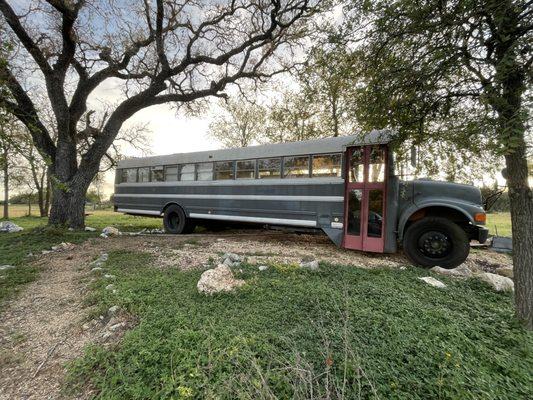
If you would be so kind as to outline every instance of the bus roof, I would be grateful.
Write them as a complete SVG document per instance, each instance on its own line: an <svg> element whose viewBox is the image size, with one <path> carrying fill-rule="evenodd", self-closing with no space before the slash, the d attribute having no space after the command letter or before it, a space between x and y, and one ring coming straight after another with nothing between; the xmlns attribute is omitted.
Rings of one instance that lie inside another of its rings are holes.
<svg viewBox="0 0 533 400"><path fill-rule="evenodd" d="M173 154L167 155L125 159L118 162L118 168L130 168L202 162L239 160L274 157L302 155L340 152L348 146L355 145L388 144L392 138L392 132L389 130L374 130L366 134L360 134L345 136L325 138L294 142L290 142L275 144L269 144L246 147Z"/></svg>

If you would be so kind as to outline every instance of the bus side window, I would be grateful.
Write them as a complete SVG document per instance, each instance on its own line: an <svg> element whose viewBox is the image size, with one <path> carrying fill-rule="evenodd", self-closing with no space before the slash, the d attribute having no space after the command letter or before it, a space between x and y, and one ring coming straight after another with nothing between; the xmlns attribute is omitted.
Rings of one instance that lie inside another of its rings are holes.
<svg viewBox="0 0 533 400"><path fill-rule="evenodd" d="M215 162L215 180L229 180L234 179L234 162L232 161L223 161L221 162Z"/></svg>
<svg viewBox="0 0 533 400"><path fill-rule="evenodd" d="M341 177L342 172L341 163L341 153L336 154L320 155L312 155L312 177Z"/></svg>
<svg viewBox="0 0 533 400"><path fill-rule="evenodd" d="M284 168L283 170L284 178L304 178L309 177L309 156L297 156L293 157L284 157Z"/></svg>
<svg viewBox="0 0 533 400"><path fill-rule="evenodd" d="M125 170L126 174L126 178L125 182L129 183L133 183L137 182L137 169L135 168L130 168Z"/></svg>
<svg viewBox="0 0 533 400"><path fill-rule="evenodd" d="M213 163L209 162L207 163L200 163L196 164L196 170L197 180L200 181L208 181L213 179Z"/></svg>
<svg viewBox="0 0 533 400"><path fill-rule="evenodd" d="M165 181L177 181L178 179L178 166L173 166L166 166L165 169Z"/></svg>
<svg viewBox="0 0 533 400"><path fill-rule="evenodd" d="M239 179L254 179L255 177L255 164L256 164L255 160L244 160L240 161L237 161L236 164L236 178Z"/></svg>
<svg viewBox="0 0 533 400"><path fill-rule="evenodd" d="M157 182L161 182L164 181L164 167L162 166L158 166L156 167L152 167L151 172L151 181Z"/></svg>
<svg viewBox="0 0 533 400"><path fill-rule="evenodd" d="M195 179L195 164L185 164L180 166L180 181L194 181Z"/></svg>
<svg viewBox="0 0 533 400"><path fill-rule="evenodd" d="M138 169L138 182L149 182L150 180L150 168L146 167L144 167Z"/></svg>
<svg viewBox="0 0 533 400"><path fill-rule="evenodd" d="M276 178L280 178L281 174L281 158L271 158L267 159L258 159L258 178L261 179Z"/></svg>
<svg viewBox="0 0 533 400"><path fill-rule="evenodd" d="M117 169L116 182L114 183L118 184L127 182L127 170L125 169L119 169L118 171Z"/></svg>

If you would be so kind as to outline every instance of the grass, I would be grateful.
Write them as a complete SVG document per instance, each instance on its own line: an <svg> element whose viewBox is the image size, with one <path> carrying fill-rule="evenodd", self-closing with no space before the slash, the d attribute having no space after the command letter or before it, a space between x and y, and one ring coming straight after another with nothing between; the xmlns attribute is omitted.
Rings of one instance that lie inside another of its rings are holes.
<svg viewBox="0 0 533 400"><path fill-rule="evenodd" d="M69 390L73 392L88 384L95 389L97 399L178 399L182 398L209 399L293 398L472 399L506 399L533 398L533 379L531 374L533 338L518 326L513 316L512 296L495 292L477 280L457 280L440 277L448 286L444 291L431 287L416 279L429 273L416 267L403 270L369 270L333 265L321 265L320 271L314 272L279 265L260 273L255 266L243 265L236 275L249 283L235 293L205 296L196 293L196 285L201 271L162 270L150 267L151 258L146 254L120 251L111 253L105 269L116 276L116 294L105 290L106 281L96 281L89 299L100 311L117 304L139 322L115 348L89 347L84 357L69 365Z"/></svg>
<svg viewBox="0 0 533 400"><path fill-rule="evenodd" d="M511 217L509 212L496 212L487 214L487 221L486 225L489 230L491 235L494 235L510 237L512 236L511 223Z"/></svg>
<svg viewBox="0 0 533 400"><path fill-rule="evenodd" d="M31 264L32 257L27 256L31 253L35 255L40 253L44 250L48 250L53 246L63 242L80 243L89 238L94 237L106 226L112 225L123 231L138 231L144 228L155 228L161 226L161 220L152 218L128 216L108 211L89 211L90 215L87 217L86 224L97 229L95 233L69 231L65 229L45 229L48 219L35 216L16 217L9 220L22 227L23 231L16 233L0 233L0 265L15 265L15 269L0 271L0 308L3 301L22 287L23 284L28 283L36 279L38 275L38 269Z"/></svg>

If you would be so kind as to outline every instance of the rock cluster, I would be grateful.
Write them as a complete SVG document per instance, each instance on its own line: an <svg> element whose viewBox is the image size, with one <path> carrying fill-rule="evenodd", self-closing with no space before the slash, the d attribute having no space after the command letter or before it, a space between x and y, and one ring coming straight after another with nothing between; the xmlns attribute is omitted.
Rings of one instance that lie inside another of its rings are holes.
<svg viewBox="0 0 533 400"><path fill-rule="evenodd" d="M50 250L43 250L42 249L41 254L45 255L53 252L57 252L68 251L73 249L77 246L75 244L67 242L63 242L58 245L52 246ZM29 256L33 256L33 254L31 253L27 255Z"/></svg>
<svg viewBox="0 0 533 400"><path fill-rule="evenodd" d="M487 283L497 291L514 291L514 281L509 277L512 277L512 268L500 268L496 270L497 274L482 271L484 270L477 269L470 267L466 264L463 264L453 269L445 269L437 266L430 269L431 271L437 273L454 277L465 278L475 277Z"/></svg>
<svg viewBox="0 0 533 400"><path fill-rule="evenodd" d="M242 257L234 253L225 253L221 258L222 264L227 266L230 267L234 267L239 266L242 261L243 261Z"/></svg>

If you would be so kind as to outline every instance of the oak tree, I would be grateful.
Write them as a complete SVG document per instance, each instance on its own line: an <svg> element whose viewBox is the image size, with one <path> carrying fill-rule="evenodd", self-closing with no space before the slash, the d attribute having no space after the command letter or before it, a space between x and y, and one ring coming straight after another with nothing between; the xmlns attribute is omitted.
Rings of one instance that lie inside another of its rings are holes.
<svg viewBox="0 0 533 400"><path fill-rule="evenodd" d="M348 16L343 37L347 38L361 63L360 91L357 100L358 120L366 126L379 127L387 126L398 128L398 140L411 139L420 144L433 140L446 140L460 147L468 148L473 144L486 151L504 156L511 211L516 309L518 317L524 321L529 329L533 329L533 194L528 181L527 155L532 143L528 131L531 114L531 85L533 81L533 0L409 0L385 1L378 0L348 5L346 11ZM473 157L472 163L481 162Z"/></svg>
<svg viewBox="0 0 533 400"><path fill-rule="evenodd" d="M302 37L306 18L314 14L312 0L231 0L212 2L193 0L149 0L128 2L76 0L42 0L24 5L0 0L0 12L14 42L19 44L6 63L0 63L0 80L6 82L11 96L1 98L1 107L6 108L28 128L37 149L49 164L53 193L49 223L67 225L74 228L82 228L84 224L84 200L86 191L99 168L100 162L114 141L125 121L137 112L151 106L168 103L178 106L211 96L223 96L228 86L244 79L265 79L287 68L277 57L291 52L291 43ZM103 124L87 129L85 117L90 111L88 100L97 88L109 81L122 83L123 96L110 111ZM39 79L44 83L47 99L53 112L55 137L43 122L42 112L34 102L33 87Z"/></svg>

